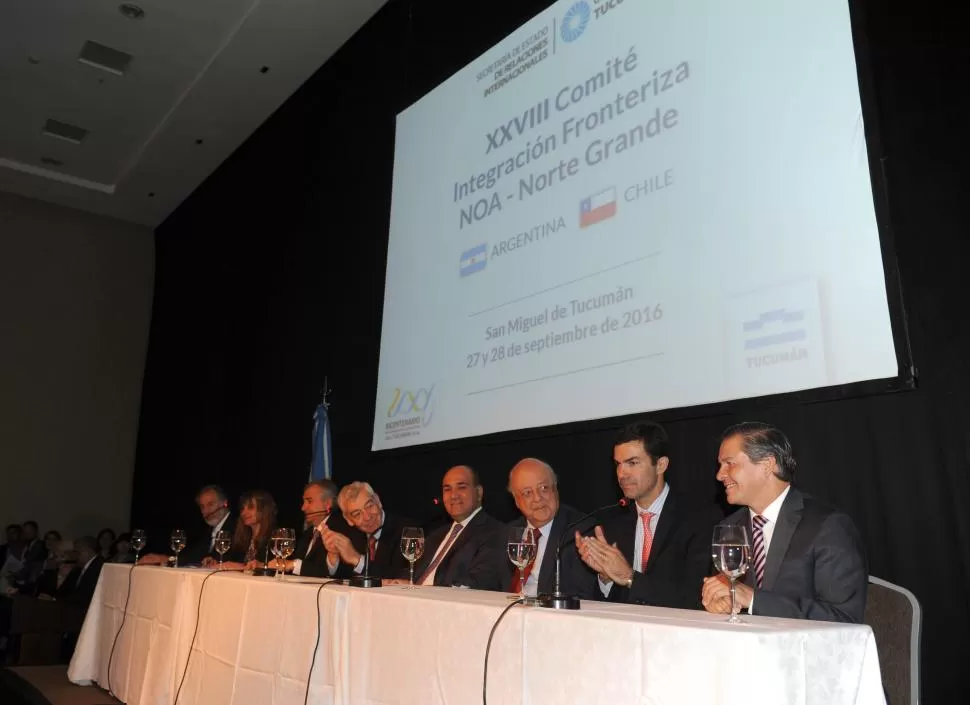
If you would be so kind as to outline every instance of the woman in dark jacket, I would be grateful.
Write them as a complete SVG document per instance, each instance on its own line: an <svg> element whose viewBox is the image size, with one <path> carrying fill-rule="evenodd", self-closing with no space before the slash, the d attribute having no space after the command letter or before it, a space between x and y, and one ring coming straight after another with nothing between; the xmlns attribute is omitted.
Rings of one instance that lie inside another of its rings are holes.
<svg viewBox="0 0 970 705"><path fill-rule="evenodd" d="M254 562L261 564L266 558L272 559L270 538L276 526L277 506L271 495L264 490L256 490L244 494L240 499L240 512L231 547L221 567L225 570L252 570ZM217 562L214 567L219 567Z"/></svg>

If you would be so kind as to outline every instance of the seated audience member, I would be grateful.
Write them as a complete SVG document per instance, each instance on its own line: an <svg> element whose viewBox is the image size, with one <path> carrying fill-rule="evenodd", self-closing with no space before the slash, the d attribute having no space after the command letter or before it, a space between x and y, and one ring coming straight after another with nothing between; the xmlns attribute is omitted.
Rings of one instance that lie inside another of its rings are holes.
<svg viewBox="0 0 970 705"><path fill-rule="evenodd" d="M446 472L442 481L442 498L444 507L452 521L436 530L427 537L423 556L415 565L415 584L443 586L460 586L485 590L506 591L511 575L511 564L506 555L506 525L487 514L482 508L483 488L476 472L469 466L454 466Z"/></svg>
<svg viewBox="0 0 970 705"><path fill-rule="evenodd" d="M11 581L12 585L28 585L34 583L43 570L43 564L47 557L47 549L44 543L39 537L39 528L35 521L30 520L23 523L22 545L19 570L15 573Z"/></svg>
<svg viewBox="0 0 970 705"><path fill-rule="evenodd" d="M4 565L8 555L19 555L19 547L21 536L21 526L18 524L10 524L5 527L5 543L0 546L0 570Z"/></svg>
<svg viewBox="0 0 970 705"><path fill-rule="evenodd" d="M510 471L508 487L522 516L511 523L511 527L531 527L536 535L537 549L533 563L525 569L525 594L533 598L538 594L552 594L555 588L556 550L567 526L583 517L583 513L560 502L556 476L550 465L536 458L526 458L518 462ZM560 589L563 593L576 595L584 599L600 599L596 574L580 560L574 545L574 540L571 536L566 539L560 558ZM520 572L514 569L507 591L517 594L520 590Z"/></svg>
<svg viewBox="0 0 970 705"><path fill-rule="evenodd" d="M118 537L113 548L112 553L111 563L117 563L130 564L135 562L135 555L132 549L130 533L121 533Z"/></svg>
<svg viewBox="0 0 970 705"><path fill-rule="evenodd" d="M743 580L736 584L737 605L754 615L861 623L864 617L868 578L864 547L856 527L848 516L792 486L796 463L789 439L780 431L764 423L746 422L730 427L724 432L719 450L717 479L724 484L728 503L743 507L727 518L726 522L747 525L751 542L751 564ZM729 582L721 575L705 579L702 595L704 607L711 612L726 614L730 612Z"/></svg>
<svg viewBox="0 0 970 705"><path fill-rule="evenodd" d="M277 506L271 495L262 489L245 493L239 500L239 520L236 525L231 548L225 556L225 561L221 567L224 570L252 570L263 565L273 558L270 543L272 533L276 527ZM217 562L213 567L219 567Z"/></svg>
<svg viewBox="0 0 970 705"><path fill-rule="evenodd" d="M105 562L110 562L113 555L114 545L116 541L116 534L111 528L103 528L97 535L96 539L98 546L98 553Z"/></svg>
<svg viewBox="0 0 970 705"><path fill-rule="evenodd" d="M338 496L338 503L345 521L351 529L344 534L325 526L322 531L322 538L327 551L327 565L329 574L341 577L364 573L366 563L368 575L385 579L401 579L408 571L408 564L400 551L402 530L411 523L397 515L385 511L377 494L369 484L364 482L351 482L341 489Z"/></svg>
<svg viewBox="0 0 970 705"><path fill-rule="evenodd" d="M326 526L340 533L346 533L349 529L340 512L334 512L334 506L338 490L336 484L327 479L311 481L304 488L301 509L304 515L305 531L299 536L292 558L284 562L284 569L297 575L316 577L324 577L329 575L327 564L327 550L323 543L322 532ZM277 565L275 560L270 567Z"/></svg>
<svg viewBox="0 0 970 705"><path fill-rule="evenodd" d="M195 502L207 527L202 535L188 544L178 557L180 565L202 564L207 565L213 561L218 562L218 555L214 551L214 538L219 531L224 530L231 535L235 532L236 517L230 512L228 499L224 491L216 485L207 485L200 490L195 498ZM146 554L139 559L138 565L154 565L165 564L168 560L168 554Z"/></svg>
<svg viewBox="0 0 970 705"><path fill-rule="evenodd" d="M675 492L665 479L671 462L670 442L664 428L653 422L633 423L621 430L614 442L613 456L618 484L625 497L632 502L596 528L593 537L575 537L581 558L598 573L601 592L609 601L634 603L675 608L700 609L699 588L705 576L710 575L712 526L721 516L715 507L694 507L683 494Z"/></svg>

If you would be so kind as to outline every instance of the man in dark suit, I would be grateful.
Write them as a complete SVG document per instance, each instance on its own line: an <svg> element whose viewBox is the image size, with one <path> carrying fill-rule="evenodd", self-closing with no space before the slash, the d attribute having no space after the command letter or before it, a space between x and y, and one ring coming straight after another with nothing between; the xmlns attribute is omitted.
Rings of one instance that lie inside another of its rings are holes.
<svg viewBox="0 0 970 705"><path fill-rule="evenodd" d="M766 424L747 422L726 429L719 451L717 479L724 484L728 502L744 507L728 518L728 522L748 526L752 546L751 563L743 582L736 585L737 606L757 615L861 623L864 617L868 579L865 551L860 535L848 516L791 486L796 466L790 442L782 432ZM702 596L707 611L728 614L731 610L729 583L722 575L706 578Z"/></svg>
<svg viewBox="0 0 970 705"><path fill-rule="evenodd" d="M538 535L536 556L532 564L525 569L524 593L530 597L554 592L557 547L566 528L583 517L583 513L566 505L560 504L556 475L550 465L536 458L527 458L518 462L510 472L508 488L522 516L511 523L511 527L524 529L528 525ZM573 544L573 537L569 535L561 553L560 564L560 592L588 599L600 599L596 574L580 560ZM519 593L521 586L519 573L516 569L507 588L508 592Z"/></svg>
<svg viewBox="0 0 970 705"><path fill-rule="evenodd" d="M179 565L183 566L195 564L209 566L218 565L219 555L214 550L215 535L220 531L226 531L232 537L238 517L230 511L228 497L222 488L216 485L207 485L197 493L195 500L202 518L207 527L198 537L186 546L179 554ZM168 561L168 555L152 553L143 556L138 560L138 565L165 565Z"/></svg>
<svg viewBox="0 0 970 705"><path fill-rule="evenodd" d="M505 555L505 539L506 525L487 514L482 508L483 488L475 470L467 466L454 466L447 471L442 482L442 504L453 521L437 529L427 537L424 554L415 566L415 584L443 586L461 586L484 590L505 591L511 576L511 565Z"/></svg>
<svg viewBox="0 0 970 705"><path fill-rule="evenodd" d="M599 574L599 589L608 600L687 609L700 608L699 589L705 576L710 574L711 554L711 531L719 516L714 507L692 507L685 497L673 491L664 479L670 464L669 439L661 425L651 422L641 422L625 427L616 438L613 452L618 482L625 497L633 502L596 528L593 537L575 537L580 558Z"/></svg>
<svg viewBox="0 0 970 705"><path fill-rule="evenodd" d="M301 509L305 518L305 527L297 542L292 559L285 562L285 570L297 575L316 577L328 577L327 552L322 539L322 533L324 526L339 532L346 532L349 528L338 510L334 512L338 489L335 483L328 479L310 481L304 488Z"/></svg>
<svg viewBox="0 0 970 705"><path fill-rule="evenodd" d="M96 540L91 536L83 536L75 540L74 544L77 560L74 567L65 578L52 597L57 600L85 607L89 605L93 597L104 562L99 552Z"/></svg>
<svg viewBox="0 0 970 705"><path fill-rule="evenodd" d="M386 579L400 579L407 573L408 565L400 550L402 531L410 523L406 519L385 511L377 494L368 483L355 481L346 485L340 490L337 501L344 519L351 529L342 532L326 527L322 531L323 542L329 555L327 559L330 575L341 578L366 574L372 577Z"/></svg>

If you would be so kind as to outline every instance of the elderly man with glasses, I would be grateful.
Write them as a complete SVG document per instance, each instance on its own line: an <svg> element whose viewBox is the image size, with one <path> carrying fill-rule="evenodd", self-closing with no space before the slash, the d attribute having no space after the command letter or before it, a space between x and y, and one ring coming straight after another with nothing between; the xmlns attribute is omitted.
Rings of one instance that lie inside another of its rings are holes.
<svg viewBox="0 0 970 705"><path fill-rule="evenodd" d="M408 565L400 551L402 530L411 523L403 518L385 511L377 494L368 483L356 481L345 485L340 491L336 501L351 530L344 534L324 526L321 532L323 543L328 552L327 565L331 576L344 577L363 573L365 566L365 555L368 556L368 574L372 577L391 579L403 578L408 572Z"/></svg>
<svg viewBox="0 0 970 705"><path fill-rule="evenodd" d="M508 489L523 517L511 523L510 527L532 528L537 544L536 558L525 570L524 594L531 596L554 593L556 550L565 530L583 517L583 513L569 506L560 504L556 474L548 464L535 458L527 458L518 462L510 471ZM573 543L574 539L570 531L561 550L560 591L586 599L601 599L596 573L581 561ZM515 573L508 588L509 592L517 593L521 589L519 572Z"/></svg>

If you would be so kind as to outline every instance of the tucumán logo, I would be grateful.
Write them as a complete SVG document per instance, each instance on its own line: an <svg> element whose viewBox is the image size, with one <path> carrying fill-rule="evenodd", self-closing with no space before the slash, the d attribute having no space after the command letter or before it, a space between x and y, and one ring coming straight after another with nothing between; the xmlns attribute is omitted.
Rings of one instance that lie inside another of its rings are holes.
<svg viewBox="0 0 970 705"><path fill-rule="evenodd" d="M589 3L585 0L581 0L571 6L565 14L562 20L560 32L562 40L568 43L577 39L582 35L590 21L591 13Z"/></svg>

